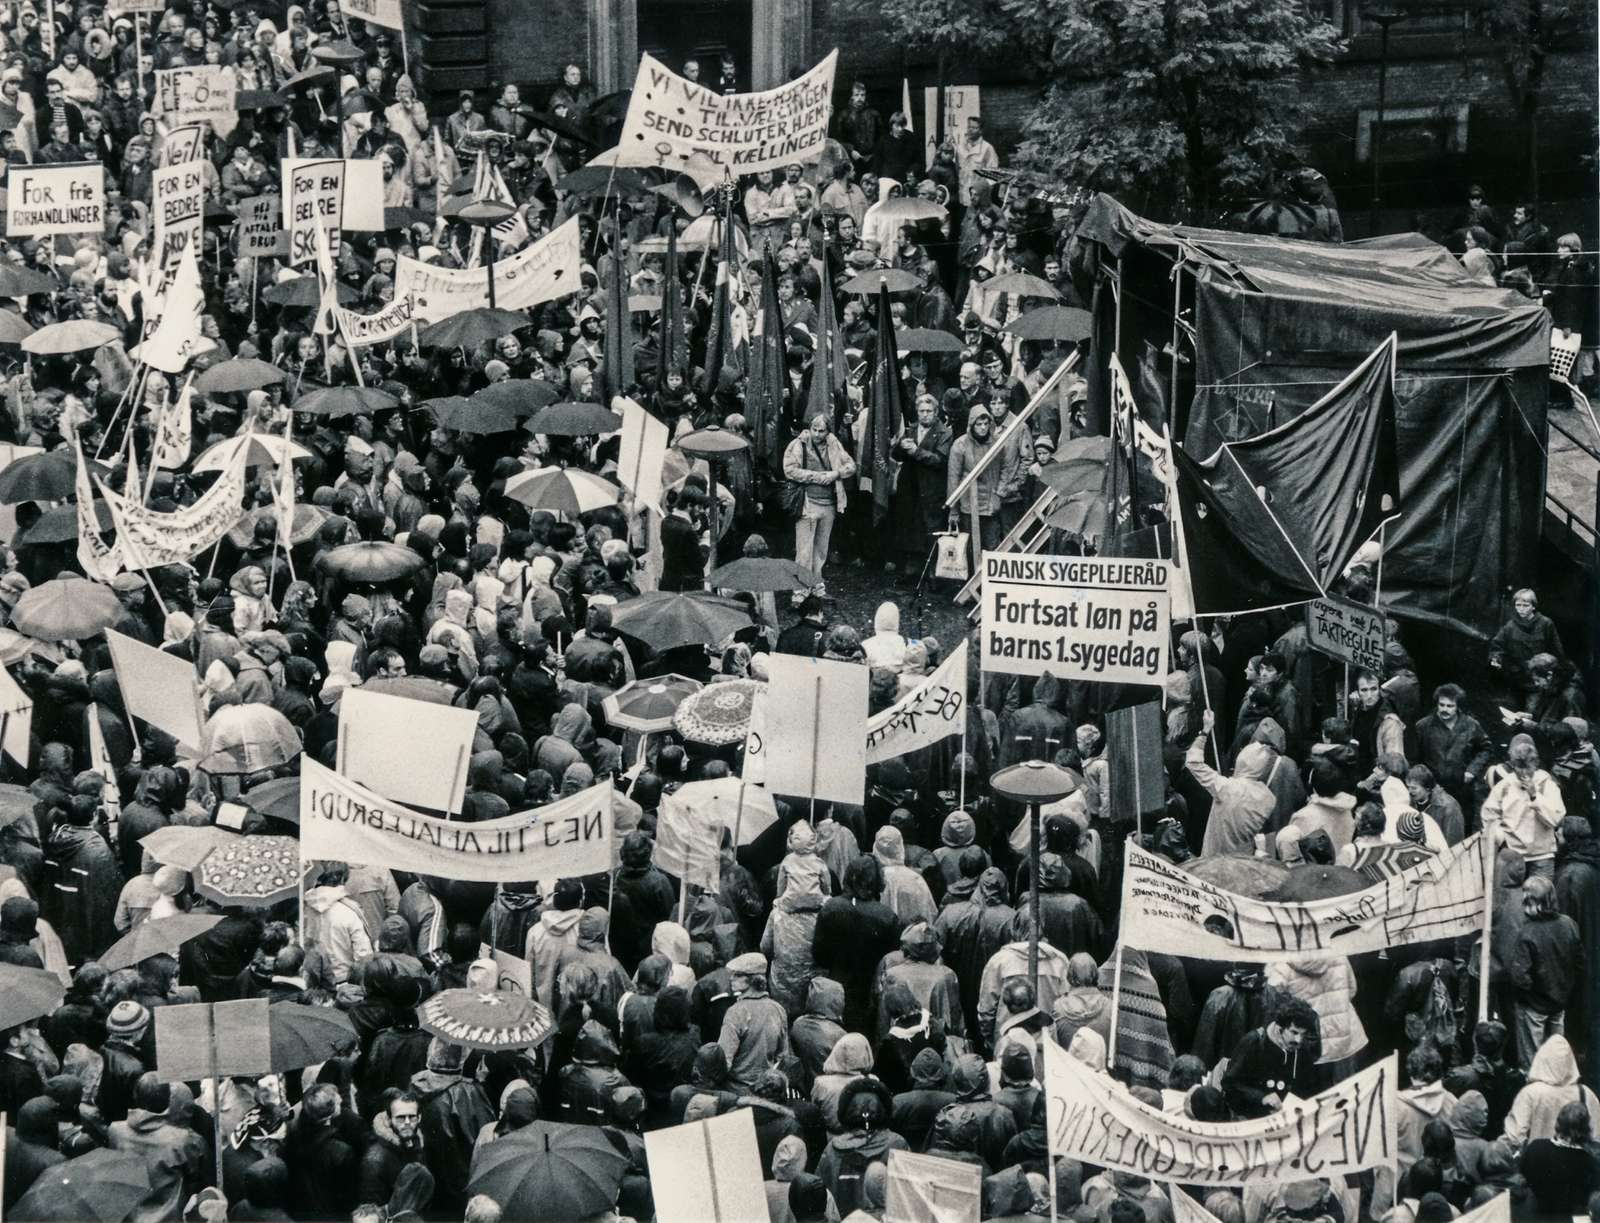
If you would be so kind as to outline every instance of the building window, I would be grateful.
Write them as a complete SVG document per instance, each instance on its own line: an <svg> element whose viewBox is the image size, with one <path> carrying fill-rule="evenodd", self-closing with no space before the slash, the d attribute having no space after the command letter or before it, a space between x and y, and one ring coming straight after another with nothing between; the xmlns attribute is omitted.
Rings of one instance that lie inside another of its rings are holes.
<svg viewBox="0 0 1600 1223"><path fill-rule="evenodd" d="M1383 128L1383 157L1385 162L1424 161L1446 154L1461 154L1467 152L1469 104L1461 103L1426 106L1385 107ZM1376 108L1364 108L1357 113L1356 158L1359 163L1368 163L1371 156L1373 126L1376 120Z"/></svg>

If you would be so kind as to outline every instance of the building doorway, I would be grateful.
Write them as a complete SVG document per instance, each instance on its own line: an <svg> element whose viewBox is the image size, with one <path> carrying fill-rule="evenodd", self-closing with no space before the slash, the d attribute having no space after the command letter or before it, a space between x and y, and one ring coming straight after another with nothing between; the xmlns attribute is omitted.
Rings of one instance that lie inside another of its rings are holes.
<svg viewBox="0 0 1600 1223"><path fill-rule="evenodd" d="M751 90L752 28L752 0L637 0L638 46L641 53L649 53L680 74L686 61L694 59L700 64L699 82L714 89L720 75L720 62L724 51L732 54L738 90Z"/></svg>

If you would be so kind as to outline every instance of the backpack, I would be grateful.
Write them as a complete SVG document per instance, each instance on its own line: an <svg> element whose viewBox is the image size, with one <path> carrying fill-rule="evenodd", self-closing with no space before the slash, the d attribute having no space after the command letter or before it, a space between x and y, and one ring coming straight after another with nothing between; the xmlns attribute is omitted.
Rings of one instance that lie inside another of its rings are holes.
<svg viewBox="0 0 1600 1223"><path fill-rule="evenodd" d="M1427 988L1427 996L1420 1011L1406 1015L1405 1026L1407 1038L1415 1045L1430 1040L1444 1057L1455 1046L1457 1018L1449 987L1442 975L1437 960L1432 966L1432 976Z"/></svg>

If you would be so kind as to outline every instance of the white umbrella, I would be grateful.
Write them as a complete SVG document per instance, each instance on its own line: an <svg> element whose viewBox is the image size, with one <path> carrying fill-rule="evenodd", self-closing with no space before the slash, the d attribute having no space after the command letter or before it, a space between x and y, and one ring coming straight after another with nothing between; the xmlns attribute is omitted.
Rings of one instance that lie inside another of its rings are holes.
<svg viewBox="0 0 1600 1223"><path fill-rule="evenodd" d="M616 503L621 499L621 488L583 470L547 467L536 469L510 477L505 484L505 495L531 508L576 515Z"/></svg>
<svg viewBox="0 0 1600 1223"><path fill-rule="evenodd" d="M293 727L283 715L271 706L258 702L218 708L205 727L209 751L200 762L200 767L213 774L237 775L264 771L290 762L300 754L302 745Z"/></svg>
<svg viewBox="0 0 1600 1223"><path fill-rule="evenodd" d="M291 461L310 458L313 454L310 450L277 434L250 434L224 440L209 448L193 464L193 472L224 471L230 467L241 448L248 447L245 466L252 467L281 464L286 453Z"/></svg>
<svg viewBox="0 0 1600 1223"><path fill-rule="evenodd" d="M779 818L773 799L760 784L742 782L740 778L730 776L684 784L671 796L674 801L709 824L719 824L734 834L737 846L749 845L767 829L777 822Z"/></svg>

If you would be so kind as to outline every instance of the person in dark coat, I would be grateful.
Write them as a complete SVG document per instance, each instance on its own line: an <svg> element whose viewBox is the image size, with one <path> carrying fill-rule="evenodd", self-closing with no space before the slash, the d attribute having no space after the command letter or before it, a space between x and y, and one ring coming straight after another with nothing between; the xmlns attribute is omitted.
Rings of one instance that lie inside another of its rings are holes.
<svg viewBox="0 0 1600 1223"><path fill-rule="evenodd" d="M150 1011L137 1002L126 1000L116 1004L106 1018L107 1038L101 1049L102 1070L96 1103L102 1119L106 1124L126 1119L129 1110L134 1105L138 1083L146 1069L140 1049L151 1023Z"/></svg>
<svg viewBox="0 0 1600 1223"><path fill-rule="evenodd" d="M1587 819L1569 814L1560 825L1561 850L1558 856L1555 881L1557 909L1576 924L1583 948L1600 948L1600 846ZM1570 1001L1565 1030L1582 1067L1590 1065L1596 1052L1600 1050L1600 972L1591 953L1580 960L1578 986Z"/></svg>
<svg viewBox="0 0 1600 1223"><path fill-rule="evenodd" d="M822 600L814 595L807 595L797 609L799 617L796 623L781 631L774 652L805 657L817 657L820 652L820 638L825 634L827 627Z"/></svg>
<svg viewBox="0 0 1600 1223"><path fill-rule="evenodd" d="M4 1159L4 1189L3 1208L9 1215L17 1202L44 1172L66 1160L58 1148L59 1111L53 1099L45 1096L29 1099L17 1112L8 1115L15 1117L15 1124L6 1136Z"/></svg>
<svg viewBox="0 0 1600 1223"><path fill-rule="evenodd" d="M1060 684L1047 670L1033 685L1032 701L1007 716L1001 721L999 754L1002 765L1024 760L1053 760L1057 752L1073 745L1074 739L1068 719L1060 709Z"/></svg>
<svg viewBox="0 0 1600 1223"><path fill-rule="evenodd" d="M665 492L663 504L668 511L660 526L662 571L657 587L664 592L696 591L703 588L706 554L701 542L701 533L691 516L692 511L704 501L696 490L687 487Z"/></svg>
<svg viewBox="0 0 1600 1223"><path fill-rule="evenodd" d="M113 851L100 832L92 827L97 810L95 799L75 795L67 805L64 819L58 817L46 847L46 877L45 910L62 943L68 961L76 965L94 957L108 942L123 882Z"/></svg>
<svg viewBox="0 0 1600 1223"><path fill-rule="evenodd" d="M897 545L902 557L902 573L907 582L916 580L927 561L934 534L945 529L948 458L954 438L948 426L940 422L938 399L924 392L916 401L916 420L894 441L893 454L900 464L894 496L894 519Z"/></svg>
<svg viewBox="0 0 1600 1223"><path fill-rule="evenodd" d="M657 1124L667 1124L672 1089L690 1078L701 1043L700 1030L689 1022L689 995L681 987L667 986L656 996L652 1030L642 1035L625 1060L623 1068L628 1079L644 1092L648 1116Z"/></svg>
<svg viewBox="0 0 1600 1223"><path fill-rule="evenodd" d="M1434 690L1435 712L1420 719L1413 729L1415 744L1409 747L1406 758L1417 760L1428 766L1437 781L1467 810L1473 805L1473 788L1482 778L1491 758L1491 746L1488 737L1477 720L1460 708L1465 694L1457 685L1447 683Z"/></svg>
<svg viewBox="0 0 1600 1223"><path fill-rule="evenodd" d="M892 1128L906 1138L912 1150L919 1152L925 1149L935 1118L944 1107L956 1101L956 1094L947 1088L947 1067L939 1051L929 1046L917 1053L910 1065L910 1087L893 1095L892 1104Z"/></svg>
<svg viewBox="0 0 1600 1223"><path fill-rule="evenodd" d="M1069 890L1072 878L1064 859L1054 852L1040 855L1040 904L1041 937L1068 957L1080 950L1099 957L1103 934L1100 919L1088 899ZM1031 909L1030 893L1019 898L1018 909Z"/></svg>
<svg viewBox="0 0 1600 1223"><path fill-rule="evenodd" d="M955 972L960 986L965 1025L967 1032L979 1032L977 1009L982 973L992 955L1010 940L1010 926L1016 911L1010 904L1005 874L996 866L982 870L970 898L945 905L935 920L935 928L941 937L943 962Z"/></svg>
<svg viewBox="0 0 1600 1223"><path fill-rule="evenodd" d="M841 983L845 992L845 1026L856 1032L872 1032L873 1014L871 991L872 979L882 958L898 948L900 924L893 911L880 900L883 889L883 872L875 858L861 854L846 869L842 895L830 898L821 908L813 938L813 958L818 972Z"/></svg>
<svg viewBox="0 0 1600 1223"><path fill-rule="evenodd" d="M429 1166L436 1182L433 1206L442 1217L461 1214L465 1209L471 1157L480 1130L495 1120L495 1113L481 1085L463 1074L467 1049L435 1037L430 1044L427 1069L413 1076L411 1086L421 1105L421 1132Z"/></svg>
<svg viewBox="0 0 1600 1223"><path fill-rule="evenodd" d="M403 1170L410 1165L424 1162L423 1140L421 1134L421 1105L413 1092L401 1091L393 1094L386 1107L375 1115L372 1124L372 1136L360 1159L356 1197L359 1202L387 1202Z"/></svg>
<svg viewBox="0 0 1600 1223"><path fill-rule="evenodd" d="M13 896L0 903L0 962L23 967L43 969L45 965L38 951L31 943L37 936L37 923L39 908L36 902L25 896Z"/></svg>
<svg viewBox="0 0 1600 1223"><path fill-rule="evenodd" d="M626 897L631 904L631 919L627 922L617 922L612 932L612 944L618 959L630 974L637 969L639 962L650 953L651 939L658 922L671 920L676 906L676 890L667 875L652 864L653 841L647 835L638 831L627 834L620 851L621 865L613 884L614 894Z"/></svg>
<svg viewBox="0 0 1600 1223"><path fill-rule="evenodd" d="M338 1090L330 1084L320 1083L307 1092L290 1133L289 1147L298 1176L300 1206L306 1218L332 1218L345 1216L360 1201L374 1200L356 1195L359 1158L356 1147L362 1128L358 1119L344 1116Z"/></svg>
<svg viewBox="0 0 1600 1223"><path fill-rule="evenodd" d="M1523 1148L1520 1159L1521 1172L1537 1201L1540 1214L1552 1218L1587 1217L1590 1193L1600 1188L1600 1166L1590 1148L1592 1120L1583 1102L1572 1102L1563 1106L1557 1115L1553 1138L1535 1138Z"/></svg>
<svg viewBox="0 0 1600 1223"><path fill-rule="evenodd" d="M1452 1069L1444 1079L1445 1089L1459 1100L1475 1090L1484 1097L1487 1107L1484 1135L1498 1135L1503 1131L1505 1119L1519 1093L1526 1084L1527 1078L1522 1068L1506 1060L1510 1036L1505 1024L1495 1020L1479 1021L1474 1030L1472 1059Z"/></svg>
<svg viewBox="0 0 1600 1223"><path fill-rule="evenodd" d="M224 910L221 921L203 934L184 943L180 949L181 979L199 988L202 999L212 1002L234 1000L239 988L240 975L248 969L259 946L265 922L259 910L233 908Z"/></svg>
<svg viewBox="0 0 1600 1223"><path fill-rule="evenodd" d="M1515 1034L1519 1061L1528 1066L1548 1036L1562 1032L1565 1012L1577 992L1584 952L1576 922L1557 910L1554 884L1549 879L1536 875L1529 877L1524 886L1523 906L1526 919L1519 933L1511 965L1511 981L1516 1008Z"/></svg>

